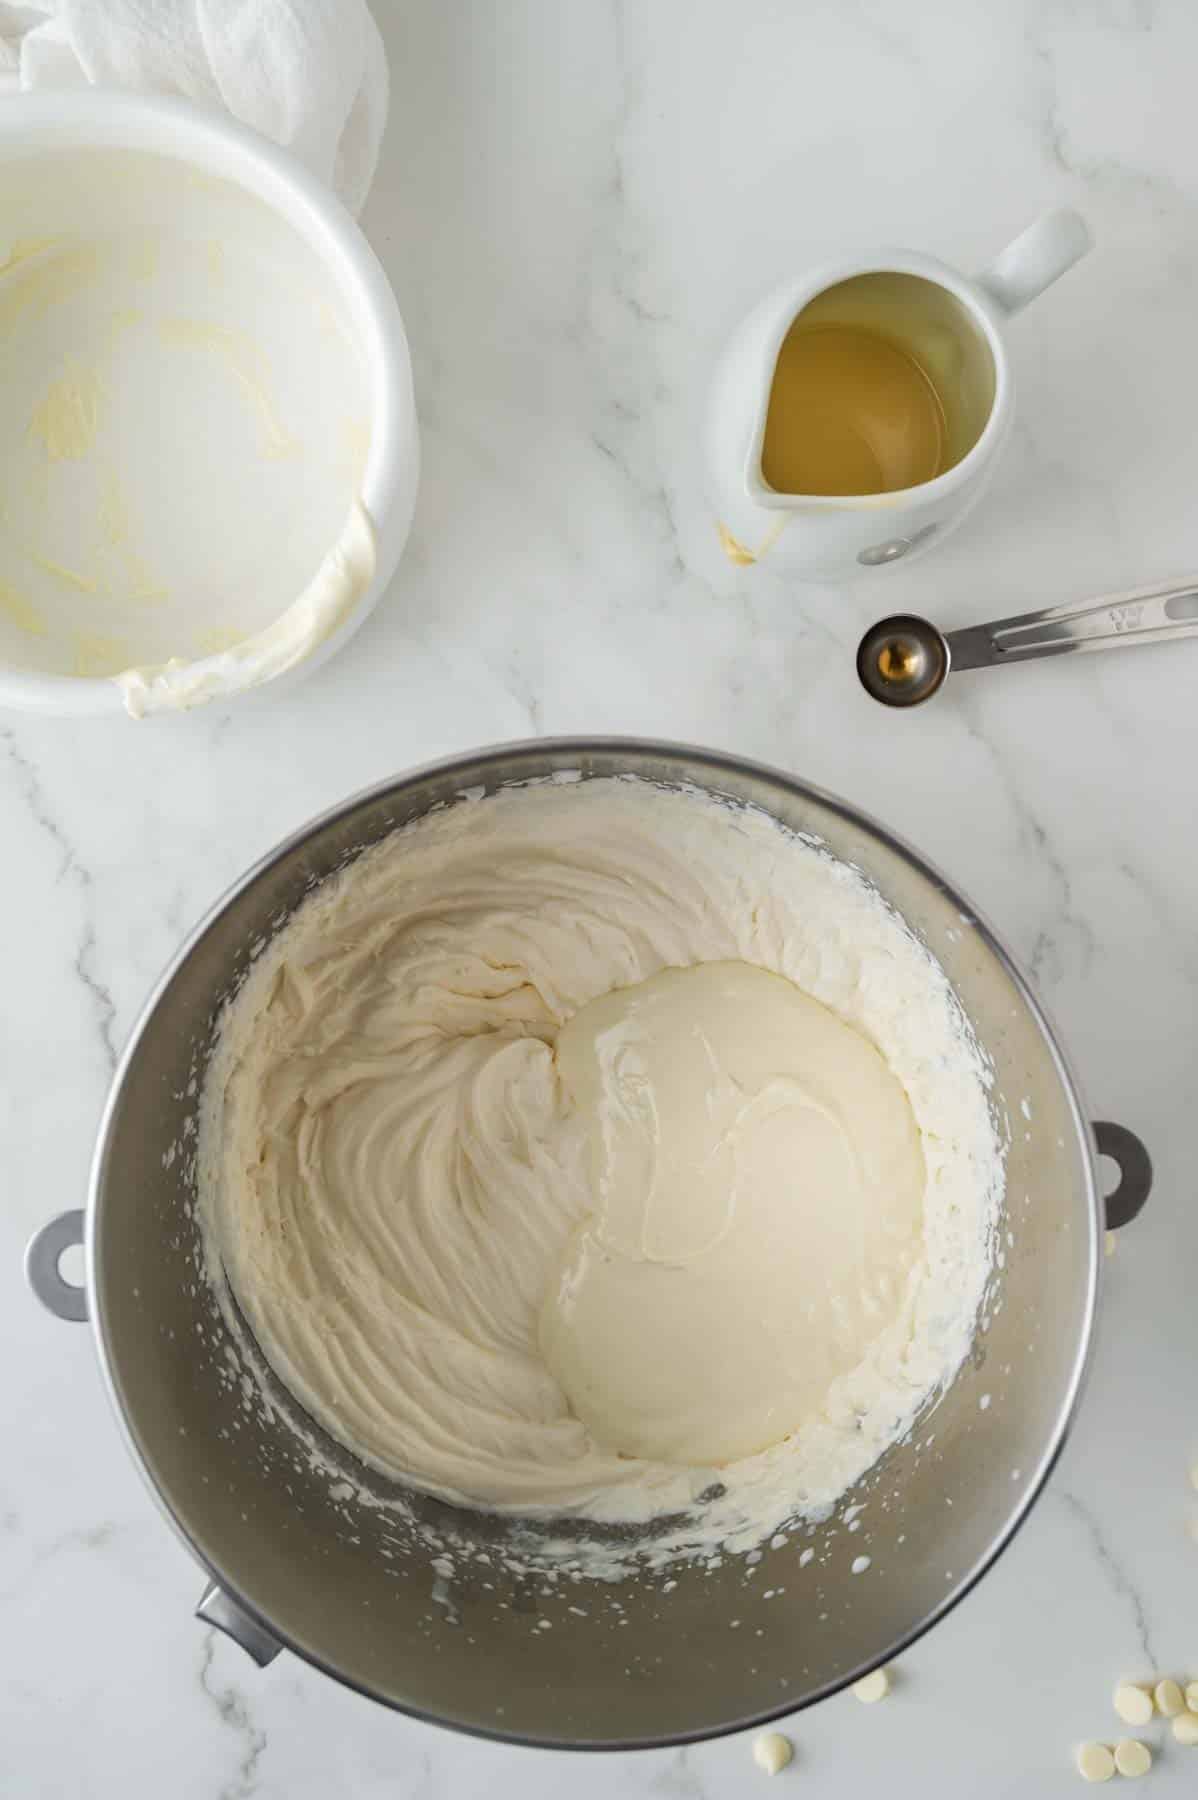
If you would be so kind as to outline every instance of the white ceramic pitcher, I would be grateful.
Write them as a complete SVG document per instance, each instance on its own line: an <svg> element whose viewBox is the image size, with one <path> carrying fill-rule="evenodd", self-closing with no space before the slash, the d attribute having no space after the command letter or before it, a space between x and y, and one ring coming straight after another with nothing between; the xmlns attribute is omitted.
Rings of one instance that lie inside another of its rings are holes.
<svg viewBox="0 0 1198 1800"><path fill-rule="evenodd" d="M1088 225L1075 211L1062 210L1046 214L1016 239L976 278L966 277L936 259L913 252L884 250L826 261L774 290L756 307L727 344L713 378L706 425L706 451L715 517L726 551L735 561L748 563L767 558L803 579L834 581L869 568L884 567L934 546L965 517L985 487L1009 432L1013 409L1013 385L1004 338L1005 322L1066 271L1092 247ZM877 494L835 496L782 493L770 487L762 474L762 451L770 392L779 351L794 320L817 296L854 277L875 273L914 276L958 303L960 316L989 359L992 395L971 448L945 472L917 486Z"/></svg>

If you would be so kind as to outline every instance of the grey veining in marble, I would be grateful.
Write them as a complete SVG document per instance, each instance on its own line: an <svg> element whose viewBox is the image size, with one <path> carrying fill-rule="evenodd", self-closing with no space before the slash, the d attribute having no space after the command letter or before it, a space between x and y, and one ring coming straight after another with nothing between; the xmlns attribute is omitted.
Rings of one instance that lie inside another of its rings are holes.
<svg viewBox="0 0 1198 1800"><path fill-rule="evenodd" d="M726 746L795 770L883 817L960 881L1028 966L1065 1036L1095 1113L1124 1120L1151 1144L1159 1187L1109 1265L1099 1350L1081 1422L1047 1495L999 1567L903 1664L893 1697L867 1710L845 1695L795 1720L794 1791L1047 1796L1070 1789L1075 1741L1120 1734L1108 1697L1119 1676L1198 1675L1198 1501L1186 1473L1197 1452L1198 1255L1191 1129L1198 1044L1198 644L957 678L934 705L906 717L878 709L857 688L852 654L863 627L881 613L915 609L949 626L1198 570L1198 110L1198 11L1186 0L693 0L561 5L554 0L375 0L392 54L393 105L383 168L363 220L396 286L412 340L427 459L415 531L392 592L347 652L307 684L230 709L148 724L7 718L0 723L0 837L5 849L4 1009L0 1018L0 1388L6 1455L0 1470L0 1793L16 1800L291 1800L641 1795L721 1800L763 1783L744 1738L661 1754L579 1760L483 1745L384 1713L284 1656L263 1672L190 1617L202 1581L153 1508L112 1424L86 1334L41 1314L20 1281L23 1241L50 1213L82 1203L93 1133L116 1055L156 974L191 924L250 860L317 810L403 766L496 739L564 731L644 732ZM1012 327L1019 422L993 490L938 554L837 591L726 563L704 500L697 434L706 378L723 331L759 293L825 245L897 241L976 268L1037 213L1059 203L1081 208L1097 250ZM1153 1731L1159 1800L1196 1791L1198 1759Z"/></svg>

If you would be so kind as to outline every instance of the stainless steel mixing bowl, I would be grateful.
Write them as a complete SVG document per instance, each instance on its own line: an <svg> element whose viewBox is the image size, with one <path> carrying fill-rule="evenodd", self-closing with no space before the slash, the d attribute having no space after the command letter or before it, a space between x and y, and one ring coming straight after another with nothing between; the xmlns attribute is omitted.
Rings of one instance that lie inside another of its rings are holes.
<svg viewBox="0 0 1198 1800"><path fill-rule="evenodd" d="M1104 1224L1125 1224L1148 1193L1148 1158L1130 1133L1099 1126L1098 1144L1121 1164L1121 1185L1103 1209L1095 1179L1095 1141L1061 1050L1025 980L974 910L930 865L852 808L772 770L716 753L645 741L569 740L499 747L409 774L345 803L278 848L245 877L191 936L151 997L122 1060L101 1127L86 1217L86 1291L66 1285L56 1267L62 1250L85 1233L82 1212L55 1219L31 1244L27 1267L36 1292L63 1317L88 1317L128 1445L164 1510L212 1578L201 1615L231 1632L262 1662L284 1645L335 1677L395 1707L459 1728L519 1741L585 1748L664 1744L742 1727L813 1702L895 1654L949 1609L988 1568L1025 1516L1052 1466L1076 1406L1091 1340ZM845 1500L864 1509L851 1535L840 1516L769 1549L754 1572L737 1556L710 1568L682 1566L619 1583L554 1581L511 1567L512 1525L416 1496L410 1518L335 1497L328 1478L296 1455L289 1425L248 1404L230 1372L228 1332L196 1267L187 1142L216 1012L260 945L320 878L397 826L462 793L565 771L587 778L629 773L671 785L685 782L762 808L861 869L926 942L945 968L995 1068L994 1106L1011 1128L1003 1259L969 1362L912 1440L895 1446ZM492 1555L433 1566L427 1531L450 1531Z"/></svg>

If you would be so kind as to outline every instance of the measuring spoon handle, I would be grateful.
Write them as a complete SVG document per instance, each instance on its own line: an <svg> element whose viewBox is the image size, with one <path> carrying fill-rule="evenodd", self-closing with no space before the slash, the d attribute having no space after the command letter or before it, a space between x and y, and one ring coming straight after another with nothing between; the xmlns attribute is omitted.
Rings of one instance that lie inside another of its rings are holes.
<svg viewBox="0 0 1198 1800"><path fill-rule="evenodd" d="M952 670L976 669L1041 656L1092 651L1198 635L1198 583L1198 579L1164 586L1148 586L1080 605L1062 605L945 633Z"/></svg>

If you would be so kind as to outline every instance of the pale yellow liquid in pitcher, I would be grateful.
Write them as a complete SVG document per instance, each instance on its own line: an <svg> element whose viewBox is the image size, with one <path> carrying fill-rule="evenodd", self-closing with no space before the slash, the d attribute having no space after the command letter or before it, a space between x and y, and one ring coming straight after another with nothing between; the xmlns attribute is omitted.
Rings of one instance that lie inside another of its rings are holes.
<svg viewBox="0 0 1198 1800"><path fill-rule="evenodd" d="M779 493L852 496L897 491L929 481L948 467L946 413L937 389L916 356L895 339L862 325L814 322L801 313L789 330L778 356L770 392L761 461L763 479Z"/></svg>

